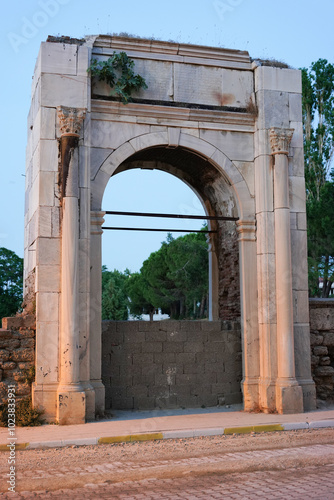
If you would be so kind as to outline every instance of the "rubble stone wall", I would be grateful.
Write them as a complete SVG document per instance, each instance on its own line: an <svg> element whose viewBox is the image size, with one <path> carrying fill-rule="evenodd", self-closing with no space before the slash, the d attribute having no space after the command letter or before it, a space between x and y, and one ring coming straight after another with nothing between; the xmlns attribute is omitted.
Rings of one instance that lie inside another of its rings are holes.
<svg viewBox="0 0 334 500"><path fill-rule="evenodd" d="M310 319L312 366L312 373L316 386L317 398L329 401L334 401L334 299L310 299Z"/></svg>
<svg viewBox="0 0 334 500"><path fill-rule="evenodd" d="M242 368L240 323L228 321L169 321L147 322L142 321L124 322L104 321L102 328L102 380L106 388L106 409L143 409L189 407L208 407L242 402L241 386Z"/></svg>
<svg viewBox="0 0 334 500"><path fill-rule="evenodd" d="M33 374L35 355L35 320L34 316L17 316L2 319L2 328L0 330L0 404L7 401L7 386L11 384L16 384L16 395L17 399L30 395L31 391L31 385L29 381Z"/></svg>

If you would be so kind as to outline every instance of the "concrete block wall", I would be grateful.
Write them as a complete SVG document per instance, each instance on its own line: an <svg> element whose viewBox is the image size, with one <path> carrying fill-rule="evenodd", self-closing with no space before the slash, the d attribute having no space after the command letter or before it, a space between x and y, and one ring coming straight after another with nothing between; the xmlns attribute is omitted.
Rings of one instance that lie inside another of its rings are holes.
<svg viewBox="0 0 334 500"><path fill-rule="evenodd" d="M334 402L334 299L310 299L310 320L311 342L311 355L312 373L316 386L317 398L320 399Z"/></svg>
<svg viewBox="0 0 334 500"><path fill-rule="evenodd" d="M106 409L143 409L189 407L208 407L242 402L241 385L242 369L240 324L236 322L224 321L209 322L205 321L122 322L104 321L102 325L102 379L106 389Z"/></svg>

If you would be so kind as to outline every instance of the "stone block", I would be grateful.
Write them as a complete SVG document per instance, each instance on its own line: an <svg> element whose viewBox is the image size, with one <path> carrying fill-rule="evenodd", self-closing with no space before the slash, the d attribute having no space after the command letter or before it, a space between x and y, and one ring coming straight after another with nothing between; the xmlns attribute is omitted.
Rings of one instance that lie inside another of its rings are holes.
<svg viewBox="0 0 334 500"><path fill-rule="evenodd" d="M176 381L176 376L177 375L168 373L164 372L166 373L156 373L154 376L154 384L155 386L159 386L166 387L170 385L175 385Z"/></svg>
<svg viewBox="0 0 334 500"><path fill-rule="evenodd" d="M176 408L177 406L177 400L176 396L170 396L170 395L167 397L157 396L155 400L155 407L160 408L158 409L169 408Z"/></svg>
<svg viewBox="0 0 334 500"><path fill-rule="evenodd" d="M42 42L40 52L40 57L41 71L44 73L71 75L76 75L77 67L77 58L78 46L75 44L56 43L46 42Z"/></svg>
<svg viewBox="0 0 334 500"><path fill-rule="evenodd" d="M153 364L153 353L143 353L139 354L133 354L133 364L136 365L140 365L138 366Z"/></svg>
<svg viewBox="0 0 334 500"><path fill-rule="evenodd" d="M259 129L268 129L272 127L285 128L290 128L289 111L289 97L288 93L279 91L269 90L259 90L256 95L257 95L258 114L257 125Z"/></svg>
<svg viewBox="0 0 334 500"><path fill-rule="evenodd" d="M332 332L326 332L324 336L324 340L323 342L324 346L334 347L334 333Z"/></svg>
<svg viewBox="0 0 334 500"><path fill-rule="evenodd" d="M266 254L275 254L275 240L272 235L274 224L274 212L259 212L256 217L257 225L256 229L257 237L257 255Z"/></svg>
<svg viewBox="0 0 334 500"><path fill-rule="evenodd" d="M314 355L317 356L327 356L328 354L328 347L324 346L315 346L313 349Z"/></svg>
<svg viewBox="0 0 334 500"><path fill-rule="evenodd" d="M30 348L19 348L10 354L10 360L16 362L22 361L25 362L31 361L32 362L34 361L35 355L34 349Z"/></svg>
<svg viewBox="0 0 334 500"><path fill-rule="evenodd" d="M155 408L155 397L136 396L133 398L134 404L133 402L133 407L134 409L145 410L150 410Z"/></svg>
<svg viewBox="0 0 334 500"><path fill-rule="evenodd" d="M195 408L200 406L198 402L198 396L183 396L178 394L176 395L177 399L177 405L186 408Z"/></svg>
<svg viewBox="0 0 334 500"><path fill-rule="evenodd" d="M334 376L334 368L331 366L319 366L315 368L315 372L316 376L321 377L330 377Z"/></svg>
<svg viewBox="0 0 334 500"><path fill-rule="evenodd" d="M255 74L255 93L262 89L293 93L301 94L302 90L301 83L301 73L299 70L280 68L265 66L256 67Z"/></svg>
<svg viewBox="0 0 334 500"><path fill-rule="evenodd" d="M127 344L136 343L140 343L145 344L145 332L133 331L131 332L124 328L123 333L124 343ZM131 348L130 346L127 348ZM135 322L136 321L132 322L135 323Z"/></svg>
<svg viewBox="0 0 334 500"><path fill-rule="evenodd" d="M36 313L38 322L58 322L59 318L59 294L57 293L40 292L36 294Z"/></svg>
<svg viewBox="0 0 334 500"><path fill-rule="evenodd" d="M204 343L202 342L195 342L188 341L184 342L184 352L187 353L194 353L203 352L204 350Z"/></svg>
<svg viewBox="0 0 334 500"><path fill-rule="evenodd" d="M256 206L256 213L267 212L273 212L273 179L272 158L268 156L260 156L255 159L255 184Z"/></svg>
<svg viewBox="0 0 334 500"><path fill-rule="evenodd" d="M87 77L81 77L52 74L46 74L41 74L41 92L40 97L42 106L49 107L55 107L59 105L80 108L87 108Z"/></svg>
<svg viewBox="0 0 334 500"><path fill-rule="evenodd" d="M302 116L302 98L301 94L297 93L290 93L289 96L289 118L291 122L297 122L301 120Z"/></svg>
<svg viewBox="0 0 334 500"><path fill-rule="evenodd" d="M322 345L323 343L324 338L323 335L322 335L311 333L310 337L311 345L311 346Z"/></svg>
<svg viewBox="0 0 334 500"><path fill-rule="evenodd" d="M290 128L294 129L294 130L290 145L291 148L303 148L303 129L302 118L300 117L298 121L291 121L290 124Z"/></svg>
<svg viewBox="0 0 334 500"><path fill-rule="evenodd" d="M327 366L331 365L331 358L329 356L325 356L320 359L320 365L323 366Z"/></svg>
<svg viewBox="0 0 334 500"><path fill-rule="evenodd" d="M60 425L70 425L85 424L85 413L86 399L85 392L61 392L57 394L57 419Z"/></svg>
<svg viewBox="0 0 334 500"><path fill-rule="evenodd" d="M94 125L91 132L91 146L95 148L107 148L116 149L124 143L138 136L149 133L149 126L140 125L128 123L122 123L121 128L117 122L104 121L100 120L98 121L94 121Z"/></svg>
<svg viewBox="0 0 334 500"><path fill-rule="evenodd" d="M184 352L184 342L179 342L177 341L173 342L165 341L167 342L163 342L163 351L164 353L168 353L172 352L173 353L177 353Z"/></svg>
<svg viewBox="0 0 334 500"><path fill-rule="evenodd" d="M290 147L290 155L288 160L289 162L289 176L294 177L303 177L304 175L304 151L302 147Z"/></svg>
<svg viewBox="0 0 334 500"><path fill-rule="evenodd" d="M161 328L155 328L157 329L152 329L149 331L145 330L145 342L161 342L167 340L167 332ZM141 325L139 325L139 331L141 331ZM154 323L156 322L151 322Z"/></svg>
<svg viewBox="0 0 334 500"><path fill-rule="evenodd" d="M39 163L41 171L54 172L58 172L58 153L59 155L58 146L58 142L55 140L41 140L39 147Z"/></svg>
<svg viewBox="0 0 334 500"><path fill-rule="evenodd" d="M147 353L151 353L162 352L162 348L163 344L162 342L149 342L147 341L142 344L143 352Z"/></svg>
<svg viewBox="0 0 334 500"><path fill-rule="evenodd" d="M307 223L306 216L306 212L296 213L297 217L297 229L300 230L307 230Z"/></svg>
<svg viewBox="0 0 334 500"><path fill-rule="evenodd" d="M201 374L203 375L205 371L205 363L199 364L192 363L188 364L184 364L183 369L183 373L186 374Z"/></svg>
<svg viewBox="0 0 334 500"><path fill-rule="evenodd" d="M112 397L110 403L110 408L113 409L126 410L130 410L134 409L134 398L132 397L120 397L122 398L116 397Z"/></svg>
<svg viewBox="0 0 334 500"><path fill-rule="evenodd" d="M60 252L60 238L47 238L41 237L37 239L36 248L36 264L43 266L59 266L61 257Z"/></svg>
<svg viewBox="0 0 334 500"><path fill-rule="evenodd" d="M305 179L302 177L289 177L290 203L290 208L291 212L297 212L301 213L306 211L306 200Z"/></svg>
<svg viewBox="0 0 334 500"><path fill-rule="evenodd" d="M179 329L171 330L166 332L167 337L166 338L166 342L164 343L171 343L171 345L175 342L179 343L183 342L187 340L188 332L187 328L182 331Z"/></svg>
<svg viewBox="0 0 334 500"><path fill-rule="evenodd" d="M164 352L162 353L154 353L154 363L158 365L165 363L167 364L170 363L175 363L176 359L176 354L173 352Z"/></svg>
<svg viewBox="0 0 334 500"><path fill-rule="evenodd" d="M210 407L217 406L218 402L218 399L216 395L214 394L206 393L208 394L200 394L198 397L198 405L201 406Z"/></svg>
<svg viewBox="0 0 334 500"><path fill-rule="evenodd" d="M35 292L60 292L60 265L39 265L36 270Z"/></svg>
<svg viewBox="0 0 334 500"><path fill-rule="evenodd" d="M217 147L217 149L210 156L212 160L221 165L229 179L232 185L241 181L243 177L239 171L231 162L235 161L244 162L252 162L254 159L254 144L253 135L254 134L228 131L222 131L206 130L200 130L200 138ZM243 147L240 149L240 141L242 141Z"/></svg>
<svg viewBox="0 0 334 500"><path fill-rule="evenodd" d="M143 398L147 396L148 396L149 392L148 386L143 384L139 384L141 385L132 385L131 387L127 387L126 390L126 397L138 397Z"/></svg>

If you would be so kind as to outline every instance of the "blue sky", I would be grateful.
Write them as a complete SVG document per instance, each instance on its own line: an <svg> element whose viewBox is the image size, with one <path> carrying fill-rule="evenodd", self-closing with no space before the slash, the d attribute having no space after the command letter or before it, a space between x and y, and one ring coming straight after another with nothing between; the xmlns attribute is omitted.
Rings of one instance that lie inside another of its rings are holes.
<svg viewBox="0 0 334 500"><path fill-rule="evenodd" d="M123 2L112 0L97 0L90 2L83 0L18 0L2 4L0 26L2 55L1 62L1 109L2 113L1 128L2 153L0 210L0 245L10 249L23 256L24 211L25 153L31 80L40 44L50 35L68 35L74 37L82 37L86 35L124 32L180 42L217 46L248 51L253 58L273 58L283 61L296 68L307 67L318 58L324 58L333 64L334 31L332 27L334 15L334 4L332 0L315 1L307 0L281 0L277 2L265 0L172 0L159 2L155 0L128 0ZM193 192L178 180L166 174L154 172L121 173L109 182L104 202L104 209L188 213L201 214L201 206ZM103 262L111 269L116 268L122 271L127 267L134 271L139 270L142 262L153 251L158 249L166 234L110 232L103 237ZM163 227L177 227L177 221L153 221ZM181 227L192 228L189 222L181 222ZM150 220L140 221L140 226L152 224ZM114 223L124 224L123 220Z"/></svg>

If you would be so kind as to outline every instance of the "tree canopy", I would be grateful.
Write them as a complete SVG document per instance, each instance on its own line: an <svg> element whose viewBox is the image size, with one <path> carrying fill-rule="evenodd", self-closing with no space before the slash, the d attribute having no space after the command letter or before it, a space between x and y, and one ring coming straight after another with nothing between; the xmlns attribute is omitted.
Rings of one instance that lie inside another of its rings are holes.
<svg viewBox="0 0 334 500"><path fill-rule="evenodd" d="M0 318L16 315L15 314L20 311L23 298L23 259L17 256L16 253L1 246L0 251Z"/></svg>
<svg viewBox="0 0 334 500"><path fill-rule="evenodd" d="M302 80L303 90L302 99L304 138L306 197L308 224L309 280L310 295L328 297L334 278L334 232L333 228L334 212L334 193L332 160L334 151L334 66L324 59L320 59L308 69L302 68Z"/></svg>

